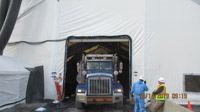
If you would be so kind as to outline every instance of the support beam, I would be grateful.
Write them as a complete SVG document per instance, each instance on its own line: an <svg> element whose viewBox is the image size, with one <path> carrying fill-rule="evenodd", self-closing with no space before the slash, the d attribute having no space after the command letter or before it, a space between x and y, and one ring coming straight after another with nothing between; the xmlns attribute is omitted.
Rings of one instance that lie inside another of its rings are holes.
<svg viewBox="0 0 200 112"><path fill-rule="evenodd" d="M69 57L76 54L80 52L84 52L83 51L88 49L94 46L98 45L98 43L80 43L72 45L68 48L68 52L67 57Z"/></svg>

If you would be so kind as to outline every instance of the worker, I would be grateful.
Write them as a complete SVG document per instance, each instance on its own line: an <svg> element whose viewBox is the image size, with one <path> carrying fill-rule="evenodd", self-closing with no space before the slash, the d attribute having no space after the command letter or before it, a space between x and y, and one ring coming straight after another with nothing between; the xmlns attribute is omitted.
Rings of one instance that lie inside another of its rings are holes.
<svg viewBox="0 0 200 112"><path fill-rule="evenodd" d="M131 90L131 94L135 93L134 94L134 99L135 103L134 112L145 112L145 109L144 98L141 98L141 95L145 93L144 91L148 91L148 88L146 84L146 79L145 81L144 76L140 76L139 81L135 82L132 87Z"/></svg>
<svg viewBox="0 0 200 112"><path fill-rule="evenodd" d="M160 112L161 111L161 107L162 107L165 101L166 97L165 98L166 92L166 90L165 81L163 77L160 77L158 80L158 84L159 84L155 90L154 90L152 94L156 97L155 98L156 101L153 107L153 112Z"/></svg>

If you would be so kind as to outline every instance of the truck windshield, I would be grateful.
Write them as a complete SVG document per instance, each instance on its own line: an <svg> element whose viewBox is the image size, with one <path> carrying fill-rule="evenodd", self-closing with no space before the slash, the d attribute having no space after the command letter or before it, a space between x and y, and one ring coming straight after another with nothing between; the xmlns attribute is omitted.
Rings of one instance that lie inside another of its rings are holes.
<svg viewBox="0 0 200 112"><path fill-rule="evenodd" d="M95 61L89 61L91 62L87 62L87 67L86 65L88 71L89 70L112 70L113 65L112 67L112 61L99 61L101 62L97 61L99 62Z"/></svg>

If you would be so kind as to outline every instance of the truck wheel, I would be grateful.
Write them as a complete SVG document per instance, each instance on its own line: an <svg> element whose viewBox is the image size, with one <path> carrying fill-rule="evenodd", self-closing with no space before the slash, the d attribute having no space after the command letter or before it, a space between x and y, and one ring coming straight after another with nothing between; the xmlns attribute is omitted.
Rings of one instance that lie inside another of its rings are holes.
<svg viewBox="0 0 200 112"><path fill-rule="evenodd" d="M116 109L122 109L123 107L123 101L116 103Z"/></svg>
<svg viewBox="0 0 200 112"><path fill-rule="evenodd" d="M76 105L77 109L83 109L83 103L76 101Z"/></svg>

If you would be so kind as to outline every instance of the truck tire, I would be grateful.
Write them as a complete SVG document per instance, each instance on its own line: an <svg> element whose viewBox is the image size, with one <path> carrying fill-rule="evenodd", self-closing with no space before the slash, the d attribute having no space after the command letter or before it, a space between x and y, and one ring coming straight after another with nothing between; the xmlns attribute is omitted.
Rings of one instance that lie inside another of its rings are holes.
<svg viewBox="0 0 200 112"><path fill-rule="evenodd" d="M79 109L83 109L83 103L76 101L76 108Z"/></svg>
<svg viewBox="0 0 200 112"><path fill-rule="evenodd" d="M116 103L115 107L116 105L116 109L122 109L123 107L123 101Z"/></svg>

